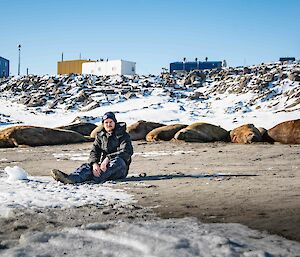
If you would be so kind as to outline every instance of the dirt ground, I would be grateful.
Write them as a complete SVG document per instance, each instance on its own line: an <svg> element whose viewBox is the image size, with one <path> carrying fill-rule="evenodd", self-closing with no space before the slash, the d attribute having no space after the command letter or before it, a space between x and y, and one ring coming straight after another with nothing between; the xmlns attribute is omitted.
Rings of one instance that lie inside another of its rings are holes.
<svg viewBox="0 0 300 257"><path fill-rule="evenodd" d="M141 141L135 141L134 146L135 153L128 178L122 182L118 182L115 186L121 188L134 195L138 202L122 212L124 218L129 219L141 218L149 219L156 215L163 218L177 218L191 216L197 217L203 222L220 222L241 223L258 230L280 235L289 239L300 241L300 145L262 144L241 145L228 143L186 143L170 142L148 143ZM48 146L28 148L0 149L0 169L10 166L19 166L23 168L31 175L48 176L51 169L56 168L69 172L80 165L83 161L75 160L70 160L70 156L80 153L88 155L91 143L79 144L56 146ZM120 218L112 205L106 213L93 206L76 208L76 211L62 211L56 210L46 216L44 211L40 212L28 211L26 224L18 225L18 220L24 219L25 212L13 220L0 219L0 237L1 241L15 238L35 224L35 230L45 228L45 224L50 227L76 225L97 220ZM86 212L95 214L79 219ZM139 206L150 207L142 211ZM59 158L56 154L63 154Z"/></svg>

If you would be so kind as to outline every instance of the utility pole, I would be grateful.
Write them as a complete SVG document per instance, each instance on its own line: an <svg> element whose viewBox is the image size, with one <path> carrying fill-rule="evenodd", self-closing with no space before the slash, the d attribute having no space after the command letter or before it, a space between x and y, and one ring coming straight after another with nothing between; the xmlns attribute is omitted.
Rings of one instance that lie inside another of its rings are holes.
<svg viewBox="0 0 300 257"><path fill-rule="evenodd" d="M21 50L21 46L19 43L18 48L19 53L18 60L18 75L20 75L20 56Z"/></svg>

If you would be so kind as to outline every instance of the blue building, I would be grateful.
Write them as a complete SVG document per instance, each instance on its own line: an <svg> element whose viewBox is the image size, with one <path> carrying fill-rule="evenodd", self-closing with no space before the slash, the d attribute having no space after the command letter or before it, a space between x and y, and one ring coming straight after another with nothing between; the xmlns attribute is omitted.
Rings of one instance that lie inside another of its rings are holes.
<svg viewBox="0 0 300 257"><path fill-rule="evenodd" d="M281 62L287 61L290 62L294 62L296 60L295 57L280 57L279 60Z"/></svg>
<svg viewBox="0 0 300 257"><path fill-rule="evenodd" d="M9 75L9 60L6 59L0 56L0 78L4 77L8 77Z"/></svg>
<svg viewBox="0 0 300 257"><path fill-rule="evenodd" d="M222 62L220 61L207 61L203 62L197 61L198 62L194 61L195 62L176 62L170 63L170 72L171 74L174 70L178 70L182 71L184 70L188 72L192 70L196 70L197 69L201 70L208 69L221 68L222 66Z"/></svg>

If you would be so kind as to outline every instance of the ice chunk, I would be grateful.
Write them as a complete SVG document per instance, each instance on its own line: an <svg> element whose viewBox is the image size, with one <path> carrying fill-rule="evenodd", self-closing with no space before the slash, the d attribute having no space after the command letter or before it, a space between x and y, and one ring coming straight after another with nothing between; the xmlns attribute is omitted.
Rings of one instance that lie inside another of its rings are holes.
<svg viewBox="0 0 300 257"><path fill-rule="evenodd" d="M28 175L25 170L20 167L16 166L12 167L7 166L4 170L8 175L8 181L27 180Z"/></svg>

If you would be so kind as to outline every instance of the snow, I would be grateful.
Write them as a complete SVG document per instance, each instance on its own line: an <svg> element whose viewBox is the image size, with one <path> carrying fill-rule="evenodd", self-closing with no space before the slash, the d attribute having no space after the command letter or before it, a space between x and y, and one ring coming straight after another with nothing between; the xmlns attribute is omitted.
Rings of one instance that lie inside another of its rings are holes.
<svg viewBox="0 0 300 257"><path fill-rule="evenodd" d="M133 156L133 157L135 156L152 157L169 156L174 155L187 154L195 152L193 151L181 151L177 150L179 151L158 151L142 152L135 152Z"/></svg>
<svg viewBox="0 0 300 257"><path fill-rule="evenodd" d="M300 251L300 244L296 242L286 240L277 236L272 236L249 229L243 225L235 224L203 224L192 218L185 218L183 219L171 219L150 221L135 223L122 222L108 223L98 223L88 224L79 228L69 228L48 232L30 232L22 235L19 240L19 245L4 251L2 256L104 256L128 256L132 257L169 256L177 257L186 256L202 256L206 257L215 256L243 256L247 257L284 256L297 256Z"/></svg>
<svg viewBox="0 0 300 257"><path fill-rule="evenodd" d="M27 176L27 173L22 168L15 166L14 168L6 167L5 170L8 174L4 174L0 177L0 217L2 216L6 217L10 215L10 210L26 208L69 208L75 206L81 206L91 204L102 205L116 201L125 204L127 204L133 201L132 196L123 191L111 188L110 184L108 182L101 185L88 184L72 185L65 185L56 181L49 177L39 177Z"/></svg>
<svg viewBox="0 0 300 257"><path fill-rule="evenodd" d="M73 160L79 160L77 161L87 162L89 157L89 153L85 152L84 153L80 153L72 151L68 152L70 153L54 153L53 156L58 160L56 161L66 160L64 159Z"/></svg>
<svg viewBox="0 0 300 257"><path fill-rule="evenodd" d="M25 170L17 166L13 166L15 167L7 167L3 170L8 174L8 181L25 180L28 178L28 175Z"/></svg>

